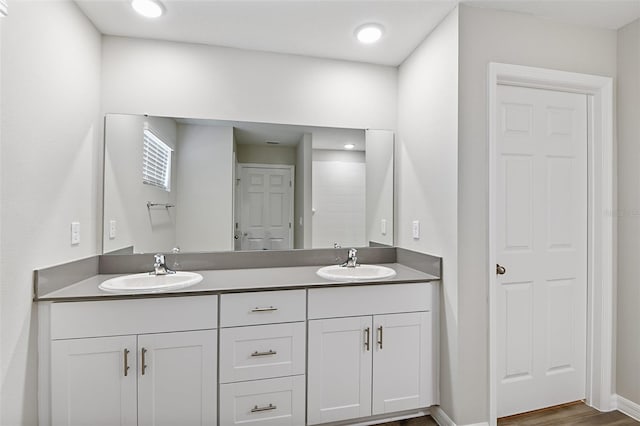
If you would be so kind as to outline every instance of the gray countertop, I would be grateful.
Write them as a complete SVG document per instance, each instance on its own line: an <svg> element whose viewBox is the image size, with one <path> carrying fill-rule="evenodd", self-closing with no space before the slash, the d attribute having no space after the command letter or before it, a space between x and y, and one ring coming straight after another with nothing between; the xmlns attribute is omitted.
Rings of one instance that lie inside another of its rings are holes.
<svg viewBox="0 0 640 426"><path fill-rule="evenodd" d="M439 277L418 271L398 263L383 264L396 271L396 276L386 279L373 281L341 282L327 280L316 275L319 266L306 266L236 269L193 271L200 273L204 279L199 283L190 287L173 291L154 293L120 294L104 292L97 287L108 279L124 274L101 274L70 284L63 288L38 296L34 301L66 301L120 299L194 295L283 289L381 284L392 284L412 282L426 282L439 280Z"/></svg>

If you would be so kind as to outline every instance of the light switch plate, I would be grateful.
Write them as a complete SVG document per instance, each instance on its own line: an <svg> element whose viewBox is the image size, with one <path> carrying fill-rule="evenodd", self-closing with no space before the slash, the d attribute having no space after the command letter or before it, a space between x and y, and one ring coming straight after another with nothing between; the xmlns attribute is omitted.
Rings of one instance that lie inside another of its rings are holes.
<svg viewBox="0 0 640 426"><path fill-rule="evenodd" d="M116 220L110 220L109 225L109 237L110 239L114 239L116 238L116 234L117 228Z"/></svg>
<svg viewBox="0 0 640 426"><path fill-rule="evenodd" d="M78 245L80 242L80 223L78 222L72 222L71 225L71 244L74 245Z"/></svg>
<svg viewBox="0 0 640 426"><path fill-rule="evenodd" d="M381 226L380 231L382 235L386 235L387 231L387 223L386 219L381 219Z"/></svg>
<svg viewBox="0 0 640 426"><path fill-rule="evenodd" d="M420 224L418 220L414 220L412 223L412 233L413 239L419 239L420 237Z"/></svg>

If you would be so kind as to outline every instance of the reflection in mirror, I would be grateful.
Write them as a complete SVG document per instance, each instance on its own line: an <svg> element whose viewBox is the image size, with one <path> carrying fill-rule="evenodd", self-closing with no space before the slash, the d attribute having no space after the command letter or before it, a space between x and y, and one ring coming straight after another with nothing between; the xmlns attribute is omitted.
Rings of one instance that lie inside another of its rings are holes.
<svg viewBox="0 0 640 426"><path fill-rule="evenodd" d="M107 114L105 131L103 238L103 253L109 254L170 252L177 249L183 252L199 252L241 250L267 250L386 245L393 245L393 133L389 131L333 128L212 120L156 117L119 114Z"/></svg>

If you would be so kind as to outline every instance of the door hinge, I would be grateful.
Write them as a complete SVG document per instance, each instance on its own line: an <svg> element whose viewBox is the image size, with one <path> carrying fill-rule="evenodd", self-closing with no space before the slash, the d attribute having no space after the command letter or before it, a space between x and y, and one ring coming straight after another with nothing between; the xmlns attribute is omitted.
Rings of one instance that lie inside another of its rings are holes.
<svg viewBox="0 0 640 426"><path fill-rule="evenodd" d="M289 229L293 228L292 227L292 225L290 221L289 223Z"/></svg>
<svg viewBox="0 0 640 426"><path fill-rule="evenodd" d="M290 185L288 186L292 187L292 181L289 182Z"/></svg>

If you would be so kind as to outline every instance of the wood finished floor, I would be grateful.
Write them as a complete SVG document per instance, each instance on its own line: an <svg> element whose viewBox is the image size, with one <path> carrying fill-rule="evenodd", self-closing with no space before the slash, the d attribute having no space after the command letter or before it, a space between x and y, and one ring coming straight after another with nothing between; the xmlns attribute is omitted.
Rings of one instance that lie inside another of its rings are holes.
<svg viewBox="0 0 640 426"><path fill-rule="evenodd" d="M523 414L498 420L498 426L596 426L600 425L621 426L638 426L640 423L618 411L602 413L581 403L560 407L552 408L536 412ZM387 423L379 426L437 426L437 423L429 416Z"/></svg>

